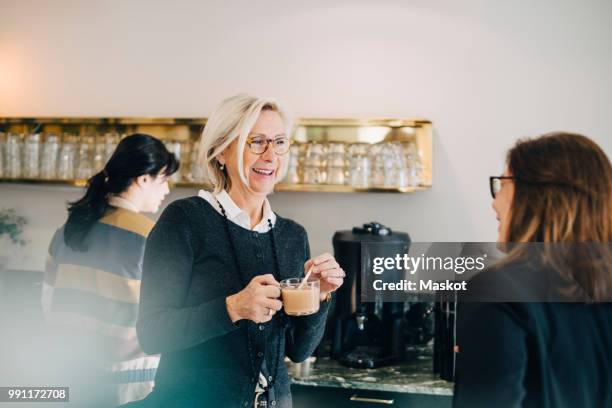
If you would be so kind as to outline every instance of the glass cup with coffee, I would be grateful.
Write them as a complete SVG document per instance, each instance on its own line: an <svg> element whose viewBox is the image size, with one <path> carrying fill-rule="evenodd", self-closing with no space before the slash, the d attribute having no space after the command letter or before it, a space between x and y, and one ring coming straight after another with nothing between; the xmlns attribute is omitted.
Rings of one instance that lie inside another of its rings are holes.
<svg viewBox="0 0 612 408"><path fill-rule="evenodd" d="M280 281L282 299L284 311L287 315L296 316L301 316L310 315L316 313L319 309L320 285L318 280L304 282L304 278L291 278Z"/></svg>

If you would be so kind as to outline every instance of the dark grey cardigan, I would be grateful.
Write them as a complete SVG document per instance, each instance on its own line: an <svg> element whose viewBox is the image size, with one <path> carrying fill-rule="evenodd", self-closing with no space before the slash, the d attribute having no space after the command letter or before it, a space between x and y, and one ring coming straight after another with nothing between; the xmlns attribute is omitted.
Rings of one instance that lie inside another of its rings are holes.
<svg viewBox="0 0 612 408"><path fill-rule="evenodd" d="M290 383L283 360L285 355L297 363L308 358L322 339L329 304L324 302L317 314L305 317L292 318L278 312L271 322L260 324L244 320L234 325L226 312L225 297L237 292L256 275L273 273L278 276L273 256L270 234L274 233L281 279L303 275L303 264L310 256L306 232L299 224L278 216L273 230L263 234L248 230L229 222L230 232L238 257L240 271L236 270L223 216L199 196L174 201L163 213L148 238L144 258L140 311L137 326L139 341L145 353L162 353L153 392L146 400L148 406L190 406L241 407L252 406L259 371L265 358L266 375L271 376L276 370L278 378L272 378L271 407L291 407Z"/></svg>

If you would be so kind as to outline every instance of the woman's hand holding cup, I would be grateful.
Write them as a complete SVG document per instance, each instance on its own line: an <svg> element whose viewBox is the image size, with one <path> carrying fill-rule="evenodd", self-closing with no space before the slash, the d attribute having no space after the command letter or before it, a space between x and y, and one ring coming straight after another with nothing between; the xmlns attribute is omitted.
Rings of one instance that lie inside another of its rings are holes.
<svg viewBox="0 0 612 408"><path fill-rule="evenodd" d="M343 284L344 278L346 275L343 269L339 265L333 256L328 253L324 253L307 261L304 266L305 274L313 267L309 280L320 280L320 299L321 301L325 300L328 294L335 291Z"/></svg>
<svg viewBox="0 0 612 408"><path fill-rule="evenodd" d="M244 319L251 320L257 323L264 323L270 321L276 312L282 308L282 303L279 299L281 292L279 284L271 274L255 276L244 289L237 293L226 298L226 305L229 317L234 322Z"/></svg>

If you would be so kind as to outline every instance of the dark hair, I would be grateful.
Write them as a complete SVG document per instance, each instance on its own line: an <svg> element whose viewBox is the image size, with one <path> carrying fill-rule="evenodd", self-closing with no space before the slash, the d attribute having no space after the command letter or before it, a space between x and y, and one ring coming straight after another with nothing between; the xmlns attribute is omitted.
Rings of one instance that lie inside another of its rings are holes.
<svg viewBox="0 0 612 408"><path fill-rule="evenodd" d="M535 139L520 140L508 153L507 162L509 172L516 180L506 241L515 243L520 242L569 243L575 252L569 256L562 251L567 247L557 245L551 250L542 253L544 263L576 282L575 291L581 289L594 300L608 299L612 294L612 271L610 267L612 260L609 244L612 240L612 165L603 150L590 139L582 135L560 132L547 134ZM594 245L579 245L575 243L597 243Z"/></svg>
<svg viewBox="0 0 612 408"><path fill-rule="evenodd" d="M126 137L120 142L102 171L96 174L88 180L87 191L81 199L70 203L68 208L69 216L64 228L64 238L65 244L74 250L81 251L88 250L85 238L95 223L104 216L109 206L107 200L108 194L118 194L126 191L135 179L140 176L147 175L155 177L162 173L168 177L179 169L179 162L173 153L169 152L161 141L150 135L137 133Z"/></svg>
<svg viewBox="0 0 612 408"><path fill-rule="evenodd" d="M576 134L558 132L547 134L535 139L520 140L508 153L507 160L508 170L518 181L515 185L510 224L507 241L514 242L609 242L612 238L612 166L607 156L599 146L587 137Z"/></svg>

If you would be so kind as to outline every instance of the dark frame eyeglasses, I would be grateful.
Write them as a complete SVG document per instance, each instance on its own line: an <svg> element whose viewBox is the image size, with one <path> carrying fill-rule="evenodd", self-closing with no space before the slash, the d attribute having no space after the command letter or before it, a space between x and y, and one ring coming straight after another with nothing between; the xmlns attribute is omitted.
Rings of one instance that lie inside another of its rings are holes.
<svg viewBox="0 0 612 408"><path fill-rule="evenodd" d="M490 183L490 192L493 199L495 199L497 194L501 190L502 186L501 180L507 179L512 180L517 180L517 178L512 176L491 176L489 177Z"/></svg>
<svg viewBox="0 0 612 408"><path fill-rule="evenodd" d="M290 148L291 142L289 138L285 136L272 139L267 138L259 136L249 136L246 141L246 143L252 153L260 155L265 153L268 149L272 143L274 153L278 155L283 155L287 153Z"/></svg>

